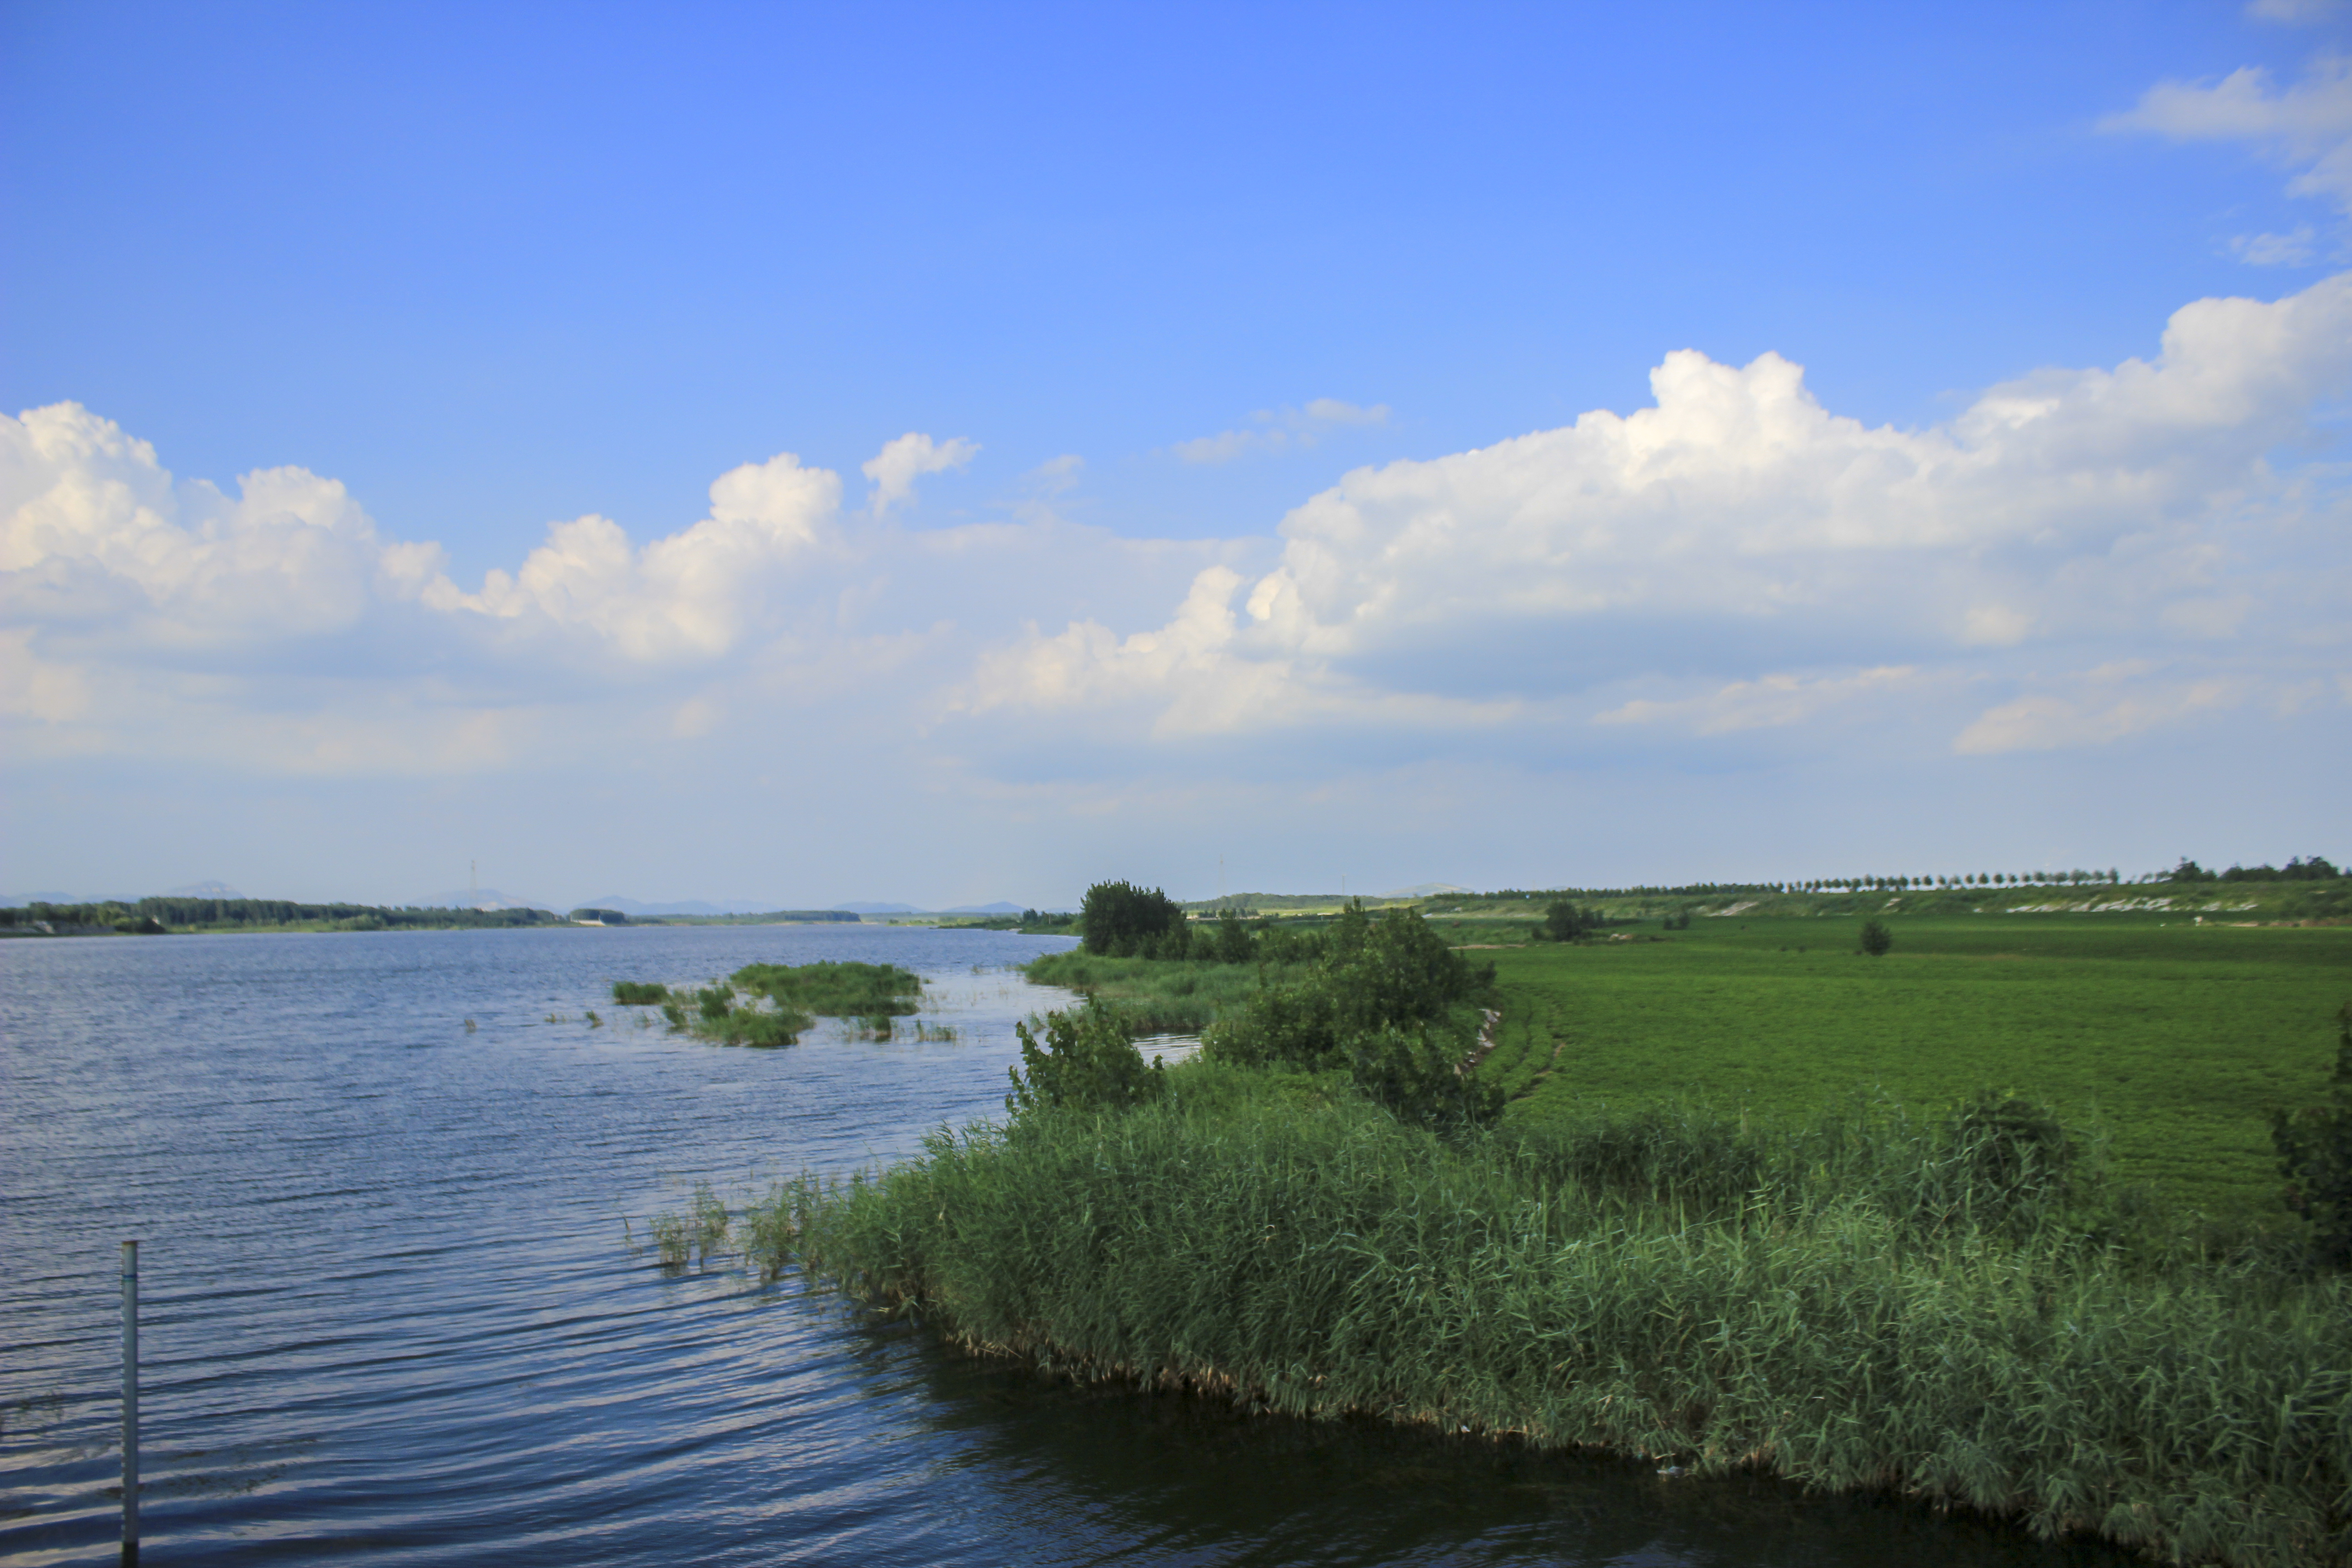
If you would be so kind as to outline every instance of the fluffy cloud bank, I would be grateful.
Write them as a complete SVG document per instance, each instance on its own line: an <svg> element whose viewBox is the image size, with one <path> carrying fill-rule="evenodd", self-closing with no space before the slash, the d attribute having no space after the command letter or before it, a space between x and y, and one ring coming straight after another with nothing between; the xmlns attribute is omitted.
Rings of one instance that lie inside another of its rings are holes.
<svg viewBox="0 0 2352 1568"><path fill-rule="evenodd" d="M2154 355L2106 368L2040 371L1988 390L1955 419L1920 430L1869 426L1823 408L1796 364L1769 353L1742 367L1675 352L1652 374L1653 404L1438 458L1358 468L1290 511L1272 536L1202 545L1130 540L1064 522L1033 493L1003 502L1013 521L908 532L891 522L920 476L961 466L977 447L909 432L866 464L871 504L845 514L840 476L783 454L721 475L700 521L643 543L601 515L557 522L519 565L457 584L437 543L391 539L337 481L291 468L246 474L235 492L171 475L146 444L73 404L0 423L0 708L16 754L233 755L249 768L400 773L500 767L582 752L588 733L667 746L774 731L780 709L831 700L889 715L901 734L979 776L1077 737L1168 765L1213 739L1222 768L1244 770L1307 736L1528 761L1649 746L1821 744L1905 717L1937 752L1967 755L2107 744L2232 712L2341 715L2352 677L2342 605L2352 584L2342 471L2326 461L2325 416L2352 379L2352 276L2276 300L2201 300L2175 312ZM1381 411L1308 407L1301 419L1366 423ZM1079 464L1061 458L1032 488L1076 483Z"/></svg>
<svg viewBox="0 0 2352 1568"><path fill-rule="evenodd" d="M1671 354L1651 377L1656 405L1625 416L1599 410L1571 425L1449 457L1358 469L1285 518L1281 563L1254 582L1204 573L1165 627L1119 639L1087 622L1000 652L977 675L971 708L1156 705L1170 718L1278 727L1415 685L1414 662L1453 671L1465 647L1507 648L1488 683L1453 673L1420 693L1469 718L1471 697L1498 723L1520 712L1493 699L1520 685L1549 641L1570 650L1548 696L1622 676L1614 654L1575 668L1581 627L1614 627L1688 646L1817 650L1826 628L1853 667L1910 654L2195 636L2231 638L2250 598L2231 589L2275 554L2298 510L2342 504L2296 492L2272 469L2272 456L2312 436L2314 416L2352 376L2352 277L2339 277L2279 301L2202 300L2174 314L2157 356L2105 369L2043 371L1990 389L1953 422L1919 431L1870 426L1830 413L1806 390L1801 368L1772 353L1737 368L1689 351ZM2312 524L2307 563L2342 582L2342 541ZM1989 749L1996 730L1972 729L1969 750Z"/></svg>
<svg viewBox="0 0 2352 1568"><path fill-rule="evenodd" d="M828 470L806 468L790 453L730 471L710 487L710 515L681 532L634 548L619 524L595 514L549 527L547 542L532 552L516 574L490 570L479 593L467 594L438 574L420 591L420 598L436 611L474 613L511 622L581 628L604 638L626 658L649 661L715 658L734 648L766 601L767 589L794 564L839 545L835 534L841 481Z"/></svg>

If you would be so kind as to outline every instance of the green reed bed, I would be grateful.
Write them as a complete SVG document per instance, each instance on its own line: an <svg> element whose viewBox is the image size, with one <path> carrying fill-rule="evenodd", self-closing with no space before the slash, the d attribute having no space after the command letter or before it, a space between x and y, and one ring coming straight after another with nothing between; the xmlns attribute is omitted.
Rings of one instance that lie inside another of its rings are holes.
<svg viewBox="0 0 2352 1568"><path fill-rule="evenodd" d="M1297 978L1307 967L1300 963L1230 963L1201 960L1163 960L1096 955L1081 950L1046 954L1024 965L1023 973L1033 983L1067 988L1113 1005L1138 1034L1197 1033L1264 984L1283 984Z"/></svg>
<svg viewBox="0 0 2352 1568"><path fill-rule="evenodd" d="M962 1344L1077 1374L1194 1387L1300 1415L1360 1414L1554 1446L1597 1445L1716 1471L1748 1467L1821 1489L1880 1488L2018 1518L2041 1534L2091 1531L2180 1562L2278 1564L2352 1561L2352 1290L2344 1276L2305 1274L2283 1254L2203 1255L2172 1241L2173 1222L2101 1179L2098 1156L2021 1101L1981 1098L1949 1117L1914 1122L1894 1109L1776 1132L1672 1110L1444 1135L1406 1125L1347 1089L1344 1078L1200 1061L1171 1070L1166 1095L1124 1114L1045 1110L929 1140L923 1157L875 1176L782 1186L747 1217L746 1247L772 1275L793 1255L872 1306L924 1316Z"/></svg>
<svg viewBox="0 0 2352 1568"><path fill-rule="evenodd" d="M896 1019L919 1011L923 983L916 973L895 965L827 961L795 966L768 963L748 964L726 980L698 987L629 981L613 983L614 1001L625 1005L658 1005L673 1028L723 1044L763 1047L793 1045L820 1016L850 1019L853 1035L885 1040L893 1037ZM920 1039L953 1040L953 1030L918 1028Z"/></svg>

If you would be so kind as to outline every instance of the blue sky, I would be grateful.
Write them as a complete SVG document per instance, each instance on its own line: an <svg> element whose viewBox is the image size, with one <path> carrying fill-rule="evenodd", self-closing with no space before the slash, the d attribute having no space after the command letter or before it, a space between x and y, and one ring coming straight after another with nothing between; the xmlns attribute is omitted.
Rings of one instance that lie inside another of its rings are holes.
<svg viewBox="0 0 2352 1568"><path fill-rule="evenodd" d="M1097 877L1273 889L2013 869L2351 852L2335 791L2352 731L2345 459L2352 97L2343 8L2276 0L2259 6L1755 7L320 7L17 5L0 14L4 173L0 624L8 889L149 889L215 877L258 893L398 899L483 879L534 896L1066 900Z"/></svg>

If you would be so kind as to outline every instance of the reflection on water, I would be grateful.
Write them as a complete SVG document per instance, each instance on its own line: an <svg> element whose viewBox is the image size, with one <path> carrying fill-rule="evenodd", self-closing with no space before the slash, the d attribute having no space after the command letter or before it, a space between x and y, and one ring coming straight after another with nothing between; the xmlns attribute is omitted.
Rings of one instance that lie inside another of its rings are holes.
<svg viewBox="0 0 2352 1568"><path fill-rule="evenodd" d="M25 1564L112 1561L118 1239L142 1237L148 1561L583 1563L1559 1562L1597 1564L2053 1564L2126 1562L1882 1502L1811 1499L1769 1484L1660 1479L1647 1466L1524 1452L1358 1425L1248 1418L1199 1400L1064 1385L949 1354L915 1330L869 1323L793 1279L766 1290L730 1270L667 1277L625 1241L703 1178L737 1195L804 1166L840 1172L908 1152L927 1129L1000 1111L1017 1016L1053 1001L1005 967L1067 942L995 932L727 927L0 942L0 1556ZM704 981L752 961L895 961L932 979L928 1022L955 1027L956 1042L853 1042L830 1026L782 1051L730 1050L673 1036L605 1000L613 978Z"/></svg>

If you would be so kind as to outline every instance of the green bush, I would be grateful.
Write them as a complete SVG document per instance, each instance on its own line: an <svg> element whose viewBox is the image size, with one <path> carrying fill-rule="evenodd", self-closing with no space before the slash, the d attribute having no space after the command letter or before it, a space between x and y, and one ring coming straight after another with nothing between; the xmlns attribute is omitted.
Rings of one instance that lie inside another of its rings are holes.
<svg viewBox="0 0 2352 1568"><path fill-rule="evenodd" d="M2352 1266L2352 1001L2339 1010L2339 1039L2328 1104L2294 1112L2274 1111L2272 1130L2281 1173L2288 1179L2284 1197L2285 1206L2306 1225L2315 1254L2325 1262L2337 1268Z"/></svg>
<svg viewBox="0 0 2352 1568"><path fill-rule="evenodd" d="M1874 957L1882 956L1891 950L1893 943L1892 933L1883 921L1874 918L1865 921L1860 931L1858 941L1861 952Z"/></svg>
<svg viewBox="0 0 2352 1568"><path fill-rule="evenodd" d="M664 1002L670 993L664 984L615 981L611 991L615 1003L625 1005L654 1005Z"/></svg>
<svg viewBox="0 0 2352 1568"><path fill-rule="evenodd" d="M1120 1013L1091 997L1081 1007L1051 1012L1014 1026L1022 1054L1022 1068L1007 1069L1013 1087L1005 1102L1008 1112L1016 1116L1040 1108L1123 1110L1159 1098L1165 1091L1165 1071L1156 1061L1147 1067Z"/></svg>
<svg viewBox="0 0 2352 1568"><path fill-rule="evenodd" d="M1203 1034L1203 1055L1241 1066L1285 1066L1316 1070L1344 1067L1360 1089L1392 1110L1417 1121L1491 1120L1500 1110L1500 1097L1459 1070L1477 1038L1478 1011L1466 1004L1473 992L1491 983L1491 972L1476 973L1413 910L1394 907L1376 920L1355 905L1324 932L1319 956L1303 978L1288 984L1265 986L1217 1018Z"/></svg>

